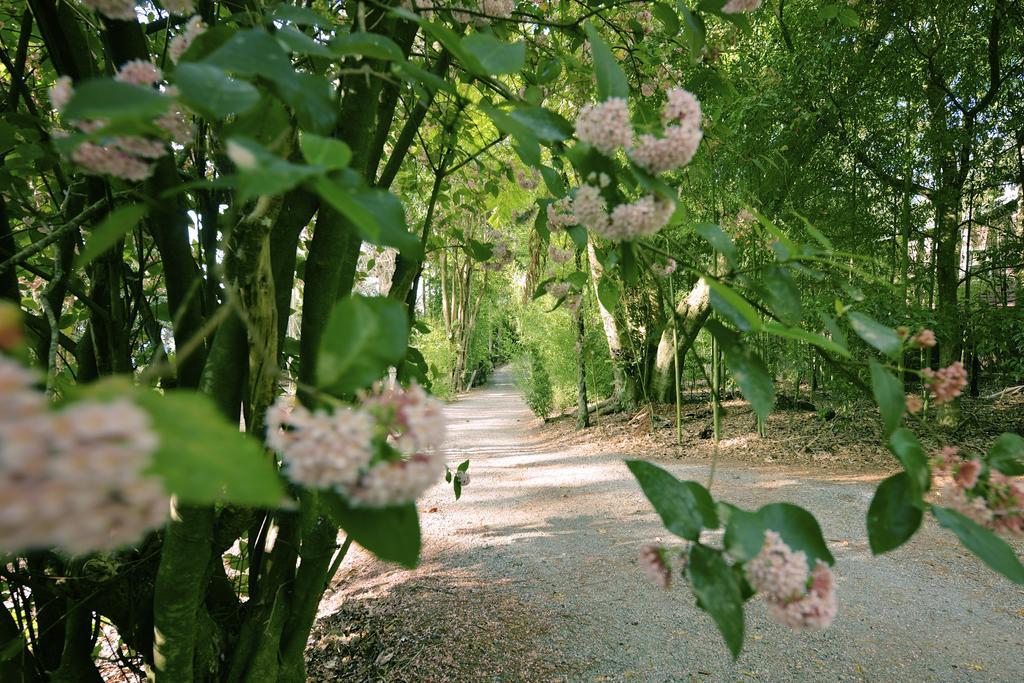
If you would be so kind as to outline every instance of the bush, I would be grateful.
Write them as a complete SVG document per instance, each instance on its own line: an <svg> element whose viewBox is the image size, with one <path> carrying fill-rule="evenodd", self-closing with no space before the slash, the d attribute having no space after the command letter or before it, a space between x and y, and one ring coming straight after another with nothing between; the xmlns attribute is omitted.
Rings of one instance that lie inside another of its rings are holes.
<svg viewBox="0 0 1024 683"><path fill-rule="evenodd" d="M524 392L526 402L533 413L542 418L546 419L552 408L554 395L551 380L540 354L534 347L530 349L530 365Z"/></svg>

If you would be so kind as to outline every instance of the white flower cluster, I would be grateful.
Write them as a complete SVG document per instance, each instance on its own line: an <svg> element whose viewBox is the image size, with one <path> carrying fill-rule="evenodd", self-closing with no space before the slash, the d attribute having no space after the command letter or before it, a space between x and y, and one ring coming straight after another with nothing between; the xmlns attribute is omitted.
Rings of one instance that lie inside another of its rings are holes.
<svg viewBox="0 0 1024 683"><path fill-rule="evenodd" d="M77 145L71 153L71 159L89 173L100 175L108 175L136 182L147 179L153 173L154 161L167 153L165 139L139 136L113 136L98 142L85 141ZM186 113L175 103L166 113L152 121L173 142L184 145L192 140L192 128ZM146 60L133 60L123 64L115 76L116 81L145 86L155 86L163 80L163 74L159 68ZM57 112L62 112L75 93L70 78L62 75L49 90L51 102ZM107 124L100 120L70 122L84 133L96 133ZM172 97L177 95L177 90L169 86L165 92Z"/></svg>
<svg viewBox="0 0 1024 683"><path fill-rule="evenodd" d="M281 454L286 475L294 482L305 487L335 489L354 505L378 507L412 502L440 478L445 469L444 457L440 449L447 431L441 403L415 384L407 388L379 385L374 392L364 397L360 406L340 408L331 413L320 411L312 412L301 406L290 407L281 399L269 409L267 419L267 444ZM379 438L386 442L400 459L376 458L375 441Z"/></svg>
<svg viewBox="0 0 1024 683"><path fill-rule="evenodd" d="M566 296L570 290L570 285L568 282L560 281L553 281L545 284L545 292L556 299L560 299Z"/></svg>
<svg viewBox="0 0 1024 683"><path fill-rule="evenodd" d="M177 64L183 55L198 36L206 31L207 27L199 15L194 15L187 22L183 33L177 35L171 39L168 49L169 55L173 63Z"/></svg>
<svg viewBox="0 0 1024 683"><path fill-rule="evenodd" d="M35 548L55 548L73 555L113 549L139 541L149 531L165 524L169 514L169 500L159 479L147 473L159 439L151 429L149 416L126 398L107 403L81 401L58 411L50 411L44 394L34 388L34 374L13 361L0 357L0 449L0 551L17 551Z"/></svg>
<svg viewBox="0 0 1024 683"><path fill-rule="evenodd" d="M649 134L642 135L637 146L630 151L630 156L636 164L653 174L658 174L673 170L689 163L695 154L703 135L700 125L702 117L700 105L696 98L689 92L676 88L668 91L668 101L663 112L664 136L660 138Z"/></svg>

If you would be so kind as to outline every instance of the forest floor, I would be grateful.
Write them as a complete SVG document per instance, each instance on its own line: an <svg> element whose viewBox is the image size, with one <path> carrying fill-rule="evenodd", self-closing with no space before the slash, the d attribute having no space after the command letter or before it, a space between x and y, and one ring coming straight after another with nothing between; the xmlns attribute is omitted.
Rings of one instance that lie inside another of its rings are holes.
<svg viewBox="0 0 1024 683"><path fill-rule="evenodd" d="M864 680L875 681L1018 680L1024 641L1024 589L994 574L962 549L956 539L929 522L910 543L887 556L872 558L865 538L864 517L875 484L893 465L880 447L873 419L843 426L843 410L831 421L811 413L780 412L769 421L767 439L756 438L749 410L738 401L730 406L712 487L713 494L750 509L776 500L798 503L817 515L835 557L840 612L832 629L798 634L770 622L757 600L747 607L747 643L734 663L709 617L697 609L685 585L665 593L649 583L636 561L640 545L653 541L673 543L621 460L625 457L649 457L682 478L708 482L713 444L699 435L709 424L703 405L687 408L683 450L674 446L674 432L658 415L653 435L647 414L601 418L595 427L578 434L568 418L544 425L529 413L506 370L497 372L491 384L465 394L448 406L452 466L469 457L472 480L457 503L448 484L439 484L420 503L424 545L421 566L409 572L355 549L327 592L308 652L310 681L513 681ZM1020 429L1020 404L1001 413L990 409L968 415L957 443L983 442L990 427Z"/></svg>

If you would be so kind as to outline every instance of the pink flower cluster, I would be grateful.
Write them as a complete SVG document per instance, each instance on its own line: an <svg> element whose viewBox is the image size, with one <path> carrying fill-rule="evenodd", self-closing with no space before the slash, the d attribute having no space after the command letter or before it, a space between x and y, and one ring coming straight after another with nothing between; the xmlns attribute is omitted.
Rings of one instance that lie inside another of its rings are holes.
<svg viewBox="0 0 1024 683"><path fill-rule="evenodd" d="M657 174L669 171L688 164L692 159L700 143L703 134L700 126L702 117L700 104L692 94L679 88L668 90L668 101L663 112L664 135L660 138L649 134L642 135L637 146L630 151L630 156L635 163L651 173Z"/></svg>
<svg viewBox="0 0 1024 683"><path fill-rule="evenodd" d="M547 224L548 228L553 232L561 231L578 223L573 207L573 202L572 197L566 196L548 205L546 210Z"/></svg>
<svg viewBox="0 0 1024 683"><path fill-rule="evenodd" d="M921 371L922 376L928 381L928 386L935 398L935 405L946 403L961 395L962 390L966 387L968 381L967 372L960 361L956 361L946 368L935 371L927 367Z"/></svg>
<svg viewBox="0 0 1024 683"><path fill-rule="evenodd" d="M515 7L515 0L455 0L456 7L451 10L453 18L460 23L471 23L478 27L490 24L493 18L507 19L511 17ZM481 12L483 16L465 11ZM438 3L434 2L432 6L437 7ZM418 0L417 6L421 6Z"/></svg>
<svg viewBox="0 0 1024 683"><path fill-rule="evenodd" d="M355 505L377 507L413 502L444 473L444 459L440 449L447 431L441 404L416 384L406 388L379 384L371 394L363 396L361 406L337 408L331 414L324 411L312 412L301 406L290 407L284 399L278 401L267 412L267 444L281 454L285 473L294 482L307 487L335 489ZM399 458L378 457L375 441L379 439L388 444L392 455L399 454Z"/></svg>
<svg viewBox="0 0 1024 683"><path fill-rule="evenodd" d="M488 262L483 264L483 269L495 272L500 271L509 265L514 259L514 254L510 245L504 234L499 231L491 229L485 232L484 236L484 240L492 245L492 253L491 258Z"/></svg>
<svg viewBox="0 0 1024 683"><path fill-rule="evenodd" d="M764 544L760 552L745 564L745 574L752 588L766 597L770 619L797 630L827 628L835 617L837 606L832 573L827 564L817 560L814 570L810 572L805 552L793 552L777 532L766 530Z"/></svg>
<svg viewBox="0 0 1024 683"><path fill-rule="evenodd" d="M529 190L535 189L538 186L540 179L539 175L536 170L530 169L531 172L529 176L521 169L517 171L517 183L522 189Z"/></svg>
<svg viewBox="0 0 1024 683"><path fill-rule="evenodd" d="M207 27L198 14L190 18L186 24L183 33L177 35L171 39L168 49L168 53L173 63L177 64L181 58L198 36L206 31Z"/></svg>
<svg viewBox="0 0 1024 683"><path fill-rule="evenodd" d="M761 5L763 0L729 0L721 9L722 13L731 14L756 11Z"/></svg>
<svg viewBox="0 0 1024 683"><path fill-rule="evenodd" d="M570 249L564 250L560 249L553 245L549 245L548 254L551 261L557 264L563 264L572 260L574 255L574 251Z"/></svg>
<svg viewBox="0 0 1024 683"><path fill-rule="evenodd" d="M469 485L471 479L470 474L466 469L462 471L457 471L455 475L455 479L459 482L460 486L465 487Z"/></svg>
<svg viewBox="0 0 1024 683"><path fill-rule="evenodd" d="M674 203L670 200L652 195L646 195L631 203L621 204L615 207L609 215L606 204L597 187L586 183L577 189L573 203L576 221L598 235L614 241L629 240L653 235L667 225L675 209Z"/></svg>
<svg viewBox="0 0 1024 683"><path fill-rule="evenodd" d="M165 139L139 136L113 136L96 142L86 141L77 145L71 152L71 159L88 172L99 175L108 175L136 182L144 180L152 174L155 160L167 154ZM192 129L187 116L181 108L175 104L164 114L154 120L154 124L173 142L184 145L191 141ZM163 75L160 69L148 61L133 60L122 65L114 79L118 81L143 86L154 86L162 81ZM55 111L62 112L74 94L71 79L62 75L48 91ZM71 122L82 132L89 134L96 133L106 125L103 120ZM178 95L174 88L166 88L167 94L172 97Z"/></svg>
<svg viewBox="0 0 1024 683"><path fill-rule="evenodd" d="M554 281L546 283L545 287L546 293L556 299L560 299L564 297L569 293L570 285L568 282L560 281Z"/></svg>
<svg viewBox="0 0 1024 683"><path fill-rule="evenodd" d="M34 387L35 375L15 362L0 356L0 449L0 551L17 551L34 548L55 548L73 555L113 549L139 541L147 532L162 526L169 516L169 500L159 479L148 473L158 441L147 414L125 398L105 403L82 400L58 411L50 411L45 395Z"/></svg>
<svg viewBox="0 0 1024 683"><path fill-rule="evenodd" d="M662 545L648 544L641 547L639 562L644 569L648 577L657 585L663 589L671 588L672 573L671 568L665 556L666 552Z"/></svg>
<svg viewBox="0 0 1024 683"><path fill-rule="evenodd" d="M980 459L960 457L955 447L947 446L933 453L931 463L941 497L949 502L950 506L977 523L1000 533L1013 536L1024 536L1024 478L1008 476L994 469L990 469L987 477L983 477L985 467Z"/></svg>
<svg viewBox="0 0 1024 683"><path fill-rule="evenodd" d="M935 334L933 331L927 328L922 328L918 333L911 338L910 342L917 347L926 348L930 348L935 346L937 342Z"/></svg>
<svg viewBox="0 0 1024 683"><path fill-rule="evenodd" d="M113 20L132 21L136 21L135 0L82 0L83 4L106 17Z"/></svg>
<svg viewBox="0 0 1024 683"><path fill-rule="evenodd" d="M633 128L630 118L627 103L624 98L610 98L604 102L594 105L587 105L582 108L576 120L576 134L580 141L592 146L603 154L611 156L620 148L628 149L632 147L633 139Z"/></svg>
<svg viewBox="0 0 1024 683"><path fill-rule="evenodd" d="M652 270L657 276L666 277L675 272L678 266L677 262L673 258L669 258L663 263L656 263L652 265Z"/></svg>

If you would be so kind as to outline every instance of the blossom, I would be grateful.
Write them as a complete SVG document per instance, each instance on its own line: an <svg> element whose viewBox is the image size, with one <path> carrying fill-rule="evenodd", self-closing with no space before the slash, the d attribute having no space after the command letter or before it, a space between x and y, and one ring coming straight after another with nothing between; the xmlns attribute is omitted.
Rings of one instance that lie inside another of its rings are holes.
<svg viewBox="0 0 1024 683"><path fill-rule="evenodd" d="M267 412L267 444L281 454L285 473L293 482L312 488L332 488L355 484L373 456L372 441L375 422L369 414L353 408L340 408L331 413L323 411L312 412L302 406L289 407L283 399L279 399Z"/></svg>
<svg viewBox="0 0 1024 683"><path fill-rule="evenodd" d="M161 70L156 66L147 60L143 60L137 59L124 63L113 78L117 81L139 85L154 85L163 80L163 75Z"/></svg>
<svg viewBox="0 0 1024 683"><path fill-rule="evenodd" d="M976 459L962 461L957 469L955 480L956 484L963 489L972 489L977 484L982 465L980 461Z"/></svg>
<svg viewBox="0 0 1024 683"><path fill-rule="evenodd" d="M811 587L805 595L799 599L786 602L768 600L768 616L774 621L795 630L822 629L830 626L837 612L838 604L834 589L834 580L830 568L819 559L811 576Z"/></svg>
<svg viewBox="0 0 1024 683"><path fill-rule="evenodd" d="M929 368L925 368L920 374L928 380L929 388L934 395L936 405L948 402L959 396L967 384L967 372L960 361L956 361L946 368L941 369L936 372Z"/></svg>
<svg viewBox="0 0 1024 683"><path fill-rule="evenodd" d="M71 152L71 159L87 171L99 175L109 175L131 181L141 181L151 177L153 170L152 165L134 156L121 151L112 145L100 145L90 142L82 142Z"/></svg>
<svg viewBox="0 0 1024 683"><path fill-rule="evenodd" d="M461 471L457 471L455 475L455 479L459 482L460 486L464 487L469 485L471 477L467 470L463 470Z"/></svg>
<svg viewBox="0 0 1024 683"><path fill-rule="evenodd" d="M48 92L49 98L54 109L58 112L62 112L74 94L74 91L71 78L66 76L60 76L50 88Z"/></svg>
<svg viewBox="0 0 1024 683"><path fill-rule="evenodd" d="M684 124L696 127L700 127L702 120L702 113L700 103L692 93L680 88L673 88L666 91L667 103L663 110L662 122L665 126L669 123Z"/></svg>
<svg viewBox="0 0 1024 683"><path fill-rule="evenodd" d="M364 400L363 406L373 414L380 423L388 426L390 438L398 448L414 452L438 449L443 445L447 430L447 424L443 414L443 404L437 399L431 396L418 384L414 383L405 388L395 385L378 385L373 394Z"/></svg>
<svg viewBox="0 0 1024 683"><path fill-rule="evenodd" d="M649 578L660 587L664 589L670 589L672 576L671 568L665 557L665 550L662 546L651 544L643 546L640 552L639 560L640 564L645 570Z"/></svg>
<svg viewBox="0 0 1024 683"><path fill-rule="evenodd" d="M549 251L548 249L549 258L555 263L562 264L572 260L574 253L572 249L565 250L559 249L553 245L549 245Z"/></svg>
<svg viewBox="0 0 1024 683"><path fill-rule="evenodd" d="M729 0L721 9L722 13L731 14L756 11L761 5L763 0Z"/></svg>
<svg viewBox="0 0 1024 683"><path fill-rule="evenodd" d="M570 286L568 282L563 282L553 281L545 284L545 291L555 299L561 299L569 292Z"/></svg>
<svg viewBox="0 0 1024 683"><path fill-rule="evenodd" d="M487 263L483 264L483 269L495 272L500 271L514 260L514 254L510 245L504 234L496 230L490 229L484 235L484 239L492 245L491 257Z"/></svg>
<svg viewBox="0 0 1024 683"><path fill-rule="evenodd" d="M909 413L915 414L921 411L923 407L923 402L920 396L911 394L906 396L905 401L906 408Z"/></svg>
<svg viewBox="0 0 1024 683"><path fill-rule="evenodd" d="M524 189L529 190L536 188L539 183L539 177L535 169L531 169L531 176L527 176L521 168L517 173L517 181L519 186Z"/></svg>
<svg viewBox="0 0 1024 683"><path fill-rule="evenodd" d="M935 346L937 342L936 337L933 331L923 327L918 333L911 338L911 343L919 347L926 348L930 348Z"/></svg>
<svg viewBox="0 0 1024 683"><path fill-rule="evenodd" d="M633 129L630 119L626 100L622 98L610 98L604 102L596 105L587 105L582 108L576 120L576 133L580 141L592 146L605 155L613 155L618 148L631 148L633 140Z"/></svg>
<svg viewBox="0 0 1024 683"><path fill-rule="evenodd" d="M655 264L651 267L654 273L662 277L667 277L676 271L677 267L677 263L674 259L670 258L665 263L659 264Z"/></svg>
<svg viewBox="0 0 1024 683"><path fill-rule="evenodd" d="M0 550L17 551L35 548L55 548L74 555L94 551L111 550L140 540L146 532L164 525L169 513L169 500L160 481L148 472L159 441L150 424L149 416L125 397L111 402L80 401L58 411L49 410L44 393L35 388L33 374L13 361L0 357L0 404L5 405L0 417Z"/></svg>
<svg viewBox="0 0 1024 683"><path fill-rule="evenodd" d="M670 200L652 195L645 195L635 202L616 206L610 216L610 221L603 236L613 241L634 239L653 235L660 231L669 221L675 210L675 204Z"/></svg>
<svg viewBox="0 0 1024 683"><path fill-rule="evenodd" d="M577 225L577 221L573 206L573 201L571 197L567 196L549 204L546 209L547 227L552 231L558 231L570 226Z"/></svg>
<svg viewBox="0 0 1024 683"><path fill-rule="evenodd" d="M175 36L171 40L168 48L168 52L172 62L177 64L181 58L198 36L206 31L207 27L198 14L190 18L185 26L184 32Z"/></svg>
<svg viewBox="0 0 1024 683"><path fill-rule="evenodd" d="M684 126L670 126L665 129L665 136L660 138L647 134L641 136L638 145L630 151L630 158L638 165L654 175L676 169L689 163L692 159L700 143L703 134L699 127L686 125Z"/></svg>
<svg viewBox="0 0 1024 683"><path fill-rule="evenodd" d="M607 231L609 220L605 202L598 188L589 184L578 187L572 202L575 222L589 229L599 233Z"/></svg>
<svg viewBox="0 0 1024 683"><path fill-rule="evenodd" d="M132 21L136 20L135 0L82 0L83 4L106 17L115 20Z"/></svg>
<svg viewBox="0 0 1024 683"><path fill-rule="evenodd" d="M801 551L794 553L781 539L779 533L766 529L764 536L764 543L760 552L745 565L745 571L748 582L756 591L765 595L768 600L780 602L792 600L804 594L809 572L806 554Z"/></svg>

